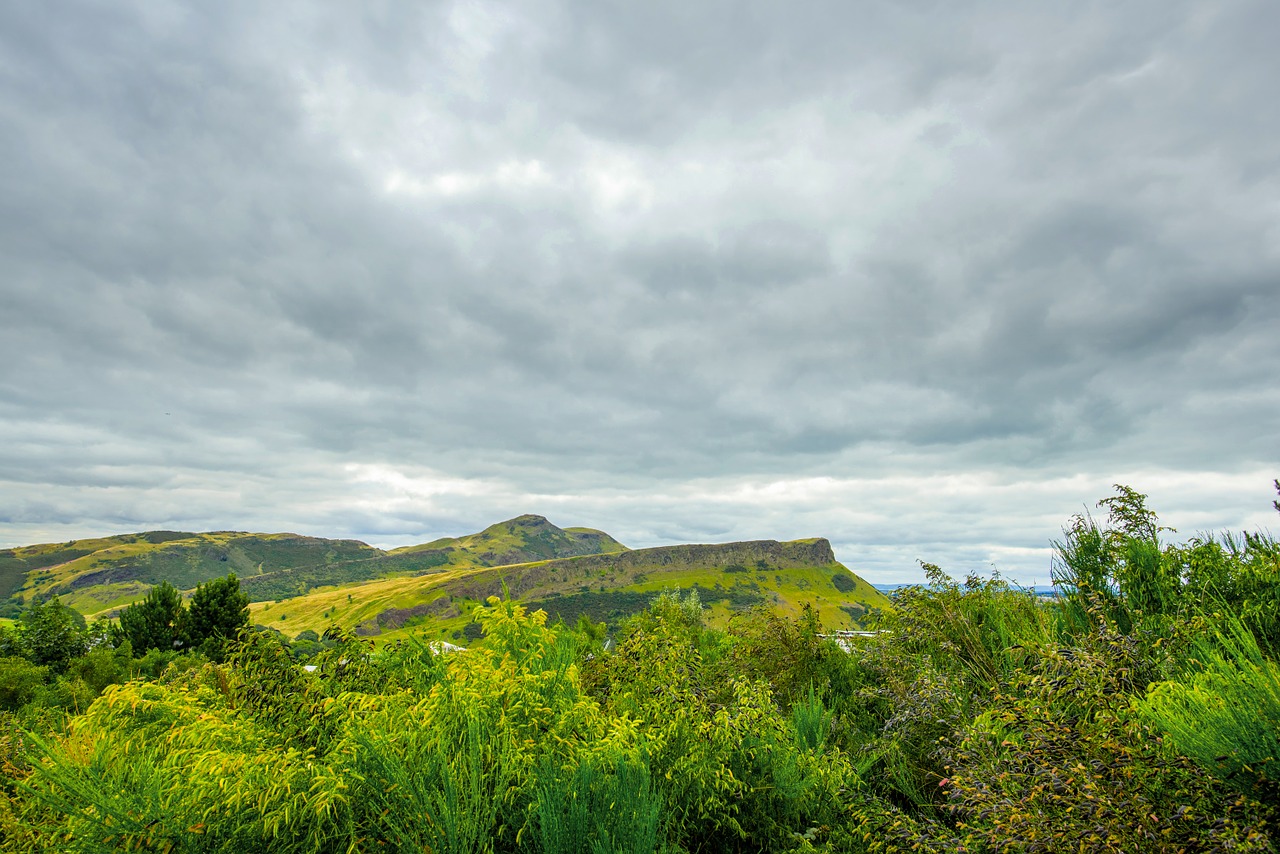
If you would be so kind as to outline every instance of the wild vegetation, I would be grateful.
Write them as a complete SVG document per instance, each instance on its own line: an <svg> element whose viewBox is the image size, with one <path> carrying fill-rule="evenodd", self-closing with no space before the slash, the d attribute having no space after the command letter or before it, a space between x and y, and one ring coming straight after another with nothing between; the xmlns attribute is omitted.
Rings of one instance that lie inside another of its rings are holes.
<svg viewBox="0 0 1280 854"><path fill-rule="evenodd" d="M278 632L244 629L217 662L205 651L152 650L139 660L121 631L84 625L59 602L34 605L3 639L0 682L6 712L0 730L0 849L18 851L316 852L395 851L591 852L888 851L1273 851L1280 805L1280 669L1277 664L1280 545L1262 533L1167 543L1142 494L1123 486L1099 505L1106 519L1073 518L1056 547L1057 599L1045 601L995 578L955 580L925 563L928 583L898 592L870 638L830 639L816 611L739 610L714 629L698 592L659 592L639 613L604 625L583 607L574 621L549 624L546 613L500 595L474 607L475 644L453 653L412 632L379 646L338 627L288 640ZM737 562L720 570L724 589L753 580L760 568Z"/></svg>

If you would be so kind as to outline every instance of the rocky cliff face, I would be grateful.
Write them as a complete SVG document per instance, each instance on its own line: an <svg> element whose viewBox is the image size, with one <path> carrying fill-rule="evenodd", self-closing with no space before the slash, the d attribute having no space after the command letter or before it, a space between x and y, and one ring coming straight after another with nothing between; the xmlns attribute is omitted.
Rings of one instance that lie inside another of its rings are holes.
<svg viewBox="0 0 1280 854"><path fill-rule="evenodd" d="M583 581L605 579L612 585L630 583L639 575L650 576L667 572L682 572L740 567L753 571L775 571L828 566L836 562L828 539L819 539L783 542L769 540L716 544L695 544L640 549L614 554L592 555L549 561L530 566L513 566L458 580L448 585L452 594L482 601L490 595L501 595L504 581L511 596L519 598L534 590L544 594L576 589Z"/></svg>

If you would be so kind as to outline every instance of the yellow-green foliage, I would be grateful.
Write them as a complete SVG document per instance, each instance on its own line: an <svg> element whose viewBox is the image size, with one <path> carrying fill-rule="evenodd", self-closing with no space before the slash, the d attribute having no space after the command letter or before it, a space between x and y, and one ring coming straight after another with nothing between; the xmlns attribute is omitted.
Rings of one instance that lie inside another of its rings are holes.
<svg viewBox="0 0 1280 854"><path fill-rule="evenodd" d="M1135 700L1135 709L1146 719L1164 731L1177 749L1251 794L1280 804L1280 666L1265 657L1243 619L1221 611L1213 616L1209 633L1197 639L1179 677L1152 685L1146 696Z"/></svg>
<svg viewBox="0 0 1280 854"><path fill-rule="evenodd" d="M961 837L970 850L1129 852L1179 852L1200 850L1273 851L1267 832L1267 811L1259 802L1240 796L1185 757L1130 711L1128 699L1141 690L1147 657L1139 642L1106 627L1065 648L1041 647L1032 661L992 697L985 711L958 732L954 748L947 751L950 777L941 782Z"/></svg>
<svg viewBox="0 0 1280 854"><path fill-rule="evenodd" d="M834 824L843 810L842 792L860 786L850 759L837 750L820 751L804 744L776 705L767 682L731 676L719 685L714 670L703 666L700 628L671 596L651 620L636 623L615 654L592 661L590 680L610 713L637 722L654 775L666 800L668 826L677 837L697 839L702 850L738 851L746 839L762 850L777 850L795 843L789 835Z"/></svg>
<svg viewBox="0 0 1280 854"><path fill-rule="evenodd" d="M733 681L728 702L710 703L683 666L696 656L690 637L657 618L616 656L614 689L597 698L587 691L579 672L576 635L545 626L545 614L495 599L474 614L487 634L482 647L441 658L413 639L375 652L364 642L340 634L310 675L294 665L271 634L251 634L226 666L209 665L166 680L112 686L60 736L40 741L30 768L16 777L21 795L8 814L40 818L25 829L16 817L5 826L10 850L309 851L519 851L567 850L555 829L564 823L599 828L575 850L635 850L636 839L706 850L738 850L748 838L791 844L791 835L830 824L842 814L842 794L859 785L849 762L837 751L802 745L762 682ZM582 809L564 811L559 800L575 781L586 787Z"/></svg>

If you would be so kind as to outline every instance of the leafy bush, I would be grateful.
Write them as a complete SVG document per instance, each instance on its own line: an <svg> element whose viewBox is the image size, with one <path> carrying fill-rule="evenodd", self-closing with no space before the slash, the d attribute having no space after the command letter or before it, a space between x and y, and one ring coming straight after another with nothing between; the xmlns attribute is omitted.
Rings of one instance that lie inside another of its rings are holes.
<svg viewBox="0 0 1280 854"><path fill-rule="evenodd" d="M806 696L792 706L792 722L800 748L818 752L825 744L831 729L832 715L825 707L821 699L814 691L811 685Z"/></svg>
<svg viewBox="0 0 1280 854"><path fill-rule="evenodd" d="M0 657L0 710L15 711L31 701L39 687L44 685L49 668L35 665L24 658L16 657Z"/></svg>
<svg viewBox="0 0 1280 854"><path fill-rule="evenodd" d="M806 606L798 620L792 620L763 607L737 616L730 621L727 631L731 641L724 665L729 671L742 677L765 680L770 686L776 702L784 712L816 689L819 699L825 698L839 708L865 683L866 675L858 670L858 664L833 641L824 638L816 612Z"/></svg>
<svg viewBox="0 0 1280 854"><path fill-rule="evenodd" d="M707 667L701 651L704 642L699 603L691 593L685 600L671 592L658 598L651 609L624 627L616 653L591 662L585 680L612 717L635 721L665 808L665 829L668 842L709 851L736 851L745 839L764 850L778 850L795 845L794 835L838 822L844 806L841 793L861 785L849 759L837 750L818 751L804 748L790 720L781 714L768 683L734 674L732 667Z"/></svg>
<svg viewBox="0 0 1280 854"><path fill-rule="evenodd" d="M16 640L22 655L37 665L50 667L53 672L61 674L72 660L84 654L88 649L88 639L84 617L73 609L62 604L56 596L45 602L34 602L19 616L19 630Z"/></svg>
<svg viewBox="0 0 1280 854"><path fill-rule="evenodd" d="M96 696L104 691L107 686L125 681L133 677L136 671L133 663L131 646L127 640L120 646L115 648L105 645L100 645L92 649L80 658L72 661L68 667L68 674L84 682Z"/></svg>
<svg viewBox="0 0 1280 854"><path fill-rule="evenodd" d="M922 563L929 585L901 588L892 597L894 607L878 622L886 644L900 656L922 656L942 671L958 674L974 695L984 695L1008 679L1024 661L1026 647L1049 642L1051 635L1051 619L1033 594L1012 588L997 575L988 580L970 576L961 586L934 565Z"/></svg>
<svg viewBox="0 0 1280 854"><path fill-rule="evenodd" d="M950 778L942 783L962 841L966 847L1035 852L1106 851L1270 850L1265 808L1241 796L1174 751L1128 711L1129 698L1135 689L1133 648L1119 636L1102 633L1068 649L1045 648L1037 661L994 697L990 707L965 728L951 756Z"/></svg>
<svg viewBox="0 0 1280 854"><path fill-rule="evenodd" d="M1280 667L1266 658L1241 618L1220 614L1211 633L1195 641L1181 677L1153 685L1145 696L1134 703L1139 714L1163 731L1179 751L1195 759L1200 765L1244 791L1275 806L1280 806Z"/></svg>
<svg viewBox="0 0 1280 854"><path fill-rule="evenodd" d="M642 757L634 759L619 755L611 766L602 768L589 759L564 770L548 763L539 769L534 793L533 820L537 850L550 854L651 854L657 846L660 836L661 800L653 788L647 764Z"/></svg>

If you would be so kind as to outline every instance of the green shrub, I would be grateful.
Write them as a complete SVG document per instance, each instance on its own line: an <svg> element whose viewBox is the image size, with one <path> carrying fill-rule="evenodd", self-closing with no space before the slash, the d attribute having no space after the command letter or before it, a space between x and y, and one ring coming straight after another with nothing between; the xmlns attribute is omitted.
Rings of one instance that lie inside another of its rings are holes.
<svg viewBox="0 0 1280 854"><path fill-rule="evenodd" d="M807 695L792 706L792 722L799 746L804 750L819 751L825 744L831 728L832 715L825 707L820 697L815 694L811 684Z"/></svg>
<svg viewBox="0 0 1280 854"><path fill-rule="evenodd" d="M1027 647L1047 643L1051 637L1051 618L1033 594L1012 588L997 575L985 580L972 575L960 586L935 565L921 563L930 585L901 588L892 596L893 608L878 621L885 647L894 647L897 654L926 657L939 671L960 675L974 696L985 695L1009 678L1021 666Z"/></svg>
<svg viewBox="0 0 1280 854"><path fill-rule="evenodd" d="M24 658L9 656L0 659L0 710L15 711L30 702L39 688L44 685L48 675L49 668L33 664Z"/></svg>
<svg viewBox="0 0 1280 854"><path fill-rule="evenodd" d="M88 651L88 634L84 617L68 606L63 605L56 596L46 602L34 602L21 613L16 638L20 654L37 665L50 667L54 673L63 673L71 661Z"/></svg>
<svg viewBox="0 0 1280 854"><path fill-rule="evenodd" d="M1153 685L1145 696L1134 703L1138 712L1165 733L1178 750L1237 787L1280 808L1280 666L1266 658L1241 618L1229 614L1216 614L1212 630L1193 645L1181 677Z"/></svg>
<svg viewBox="0 0 1280 854"><path fill-rule="evenodd" d="M120 647L114 649L108 646L100 646L93 649L83 656L69 663L68 674L83 681L92 691L95 696L101 693L109 685L125 681L133 677L135 671L132 659L132 651L130 643L126 639Z"/></svg>
<svg viewBox="0 0 1280 854"><path fill-rule="evenodd" d="M1129 710L1129 699L1143 681L1132 676L1132 649L1104 635L1075 648L1042 650L1043 655L994 697L988 708L963 730L955 748L948 751L950 777L942 783L964 850L1054 851L1269 851L1267 811L1259 804L1234 792L1189 760L1178 755Z"/></svg>
<svg viewBox="0 0 1280 854"><path fill-rule="evenodd" d="M734 672L735 643L724 648L715 633L700 630L700 607L673 594L661 597L650 611L623 626L615 653L589 661L583 679L611 717L635 721L664 810L664 834L668 843L705 851L737 851L746 843L765 851L794 847L795 836L839 821L844 805L842 793L862 786L853 765L842 752L827 746L821 750L802 748L792 721L780 712L768 683ZM724 666L709 667L701 650L711 649ZM808 730L814 743L820 722Z"/></svg>
<svg viewBox="0 0 1280 854"><path fill-rule="evenodd" d="M611 764L605 757L603 769L589 759L566 769L544 764L537 775L532 809L537 851L547 854L651 854L658 845L661 822L661 802L651 783L648 767L642 759L632 760L620 755Z"/></svg>

